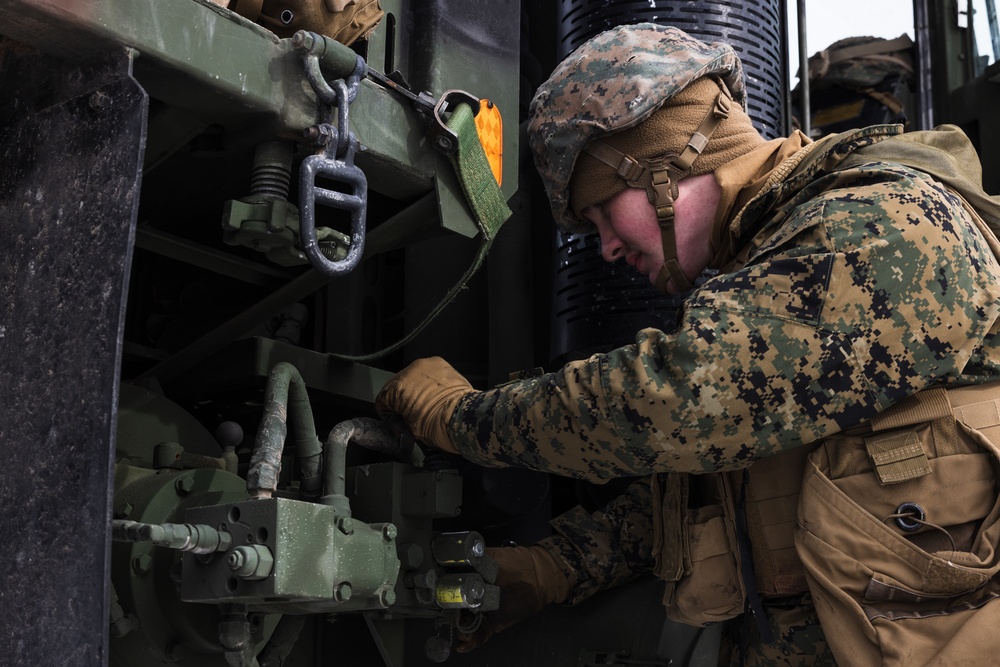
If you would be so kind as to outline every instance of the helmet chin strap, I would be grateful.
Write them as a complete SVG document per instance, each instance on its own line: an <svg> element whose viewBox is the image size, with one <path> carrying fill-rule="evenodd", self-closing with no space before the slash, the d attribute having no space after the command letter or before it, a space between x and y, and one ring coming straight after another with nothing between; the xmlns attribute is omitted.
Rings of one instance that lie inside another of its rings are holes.
<svg viewBox="0 0 1000 667"><path fill-rule="evenodd" d="M694 288L682 270L677 257L674 203L678 196L678 181L690 173L693 163L702 153L712 134L728 115L732 99L727 89L723 86L705 117L684 148L680 155L669 154L653 158L638 160L600 141L593 141L583 151L612 168L629 186L646 189L648 199L655 209L661 233L664 262L655 279L655 288L666 293L668 281L679 292L686 292Z"/></svg>

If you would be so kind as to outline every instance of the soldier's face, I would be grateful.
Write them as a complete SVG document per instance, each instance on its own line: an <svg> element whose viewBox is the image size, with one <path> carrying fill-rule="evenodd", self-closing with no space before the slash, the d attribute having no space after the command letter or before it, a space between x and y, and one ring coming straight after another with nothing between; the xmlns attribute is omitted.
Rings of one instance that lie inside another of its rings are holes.
<svg viewBox="0 0 1000 667"><path fill-rule="evenodd" d="M662 242L654 208L648 201L645 190L637 188L628 188L609 200L586 208L580 213L595 225L600 236L602 257L610 263L623 258L628 264L653 281L664 261Z"/></svg>
<svg viewBox="0 0 1000 667"><path fill-rule="evenodd" d="M662 239L654 208L648 200L645 190L638 188L628 188L605 202L585 208L581 214L595 225L600 236L602 257L610 263L623 258L654 284L664 261ZM720 194L719 188L712 174L687 177L678 183L679 194L675 204L675 234L679 263L686 276L692 281L707 265L710 258L710 235ZM674 292L673 284L668 284L668 291Z"/></svg>

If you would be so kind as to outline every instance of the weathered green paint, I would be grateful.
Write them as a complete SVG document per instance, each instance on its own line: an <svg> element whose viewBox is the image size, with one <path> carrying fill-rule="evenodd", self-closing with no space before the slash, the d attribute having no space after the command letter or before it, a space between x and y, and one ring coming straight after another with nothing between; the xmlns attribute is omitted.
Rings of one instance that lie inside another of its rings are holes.
<svg viewBox="0 0 1000 667"><path fill-rule="evenodd" d="M336 612L384 608L390 605L400 565L391 531L381 524L369 524L337 514L334 507L282 498L270 498L238 503L190 509L185 517L188 522L227 526L236 544L265 546L273 556L274 566L270 576L262 580L244 579L234 573L224 556L209 560L185 559L183 565L181 598L192 602L249 604L253 609L307 613Z"/></svg>

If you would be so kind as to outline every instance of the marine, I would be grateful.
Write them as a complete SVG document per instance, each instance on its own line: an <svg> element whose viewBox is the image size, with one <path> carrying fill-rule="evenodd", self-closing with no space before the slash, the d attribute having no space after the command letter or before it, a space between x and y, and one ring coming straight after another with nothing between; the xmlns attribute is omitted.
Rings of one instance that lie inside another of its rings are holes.
<svg viewBox="0 0 1000 667"><path fill-rule="evenodd" d="M943 625L911 622L933 607L934 616L1000 621L991 592L998 561L995 425L984 417L1000 397L1000 269L1000 202L982 191L979 161L967 137L955 126L905 134L901 125L873 126L812 141L800 133L765 142L746 115L742 66L730 46L697 41L676 28L641 24L613 29L589 40L563 62L533 97L529 137L557 224L566 231L598 231L605 260L629 262L664 292L687 294L679 320L636 333L635 342L543 375L478 392L442 358L419 359L390 380L376 400L380 411L401 416L419 440L485 466L517 466L599 482L621 477L648 476L594 515L577 508L553 521L554 535L533 546L493 549L508 602L463 643L466 651L548 603L577 603L598 591L650 572L667 581L665 601L670 617L700 626L752 613L732 641L732 664L916 664L984 659L1000 649L995 633L935 647ZM816 553L827 538L844 558L877 542L906 555L900 571L878 572L862 555L834 573ZM831 487L864 516L831 537L813 521ZM977 485L976 503L956 509L943 501L951 485ZM922 517L912 508L874 516L897 497L941 509ZM895 633L924 653L901 652L878 641ZM870 595L882 589L908 591L903 606ZM945 481L938 470L960 470ZM931 542L943 532L951 543Z"/></svg>

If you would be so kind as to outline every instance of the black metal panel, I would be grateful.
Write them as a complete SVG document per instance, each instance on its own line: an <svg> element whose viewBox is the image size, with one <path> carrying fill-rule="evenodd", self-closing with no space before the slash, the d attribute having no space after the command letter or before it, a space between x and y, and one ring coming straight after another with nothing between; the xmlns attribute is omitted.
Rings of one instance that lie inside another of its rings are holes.
<svg viewBox="0 0 1000 667"><path fill-rule="evenodd" d="M12 616L0 628L0 653L3 664L96 666L107 664L108 600L111 481L123 312L131 256L147 108L146 94L130 77L131 63L124 51L95 64L64 63L9 41L0 43L0 153L0 285L0 367L5 384L0 409L0 535L0 603Z"/></svg>

